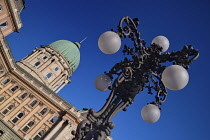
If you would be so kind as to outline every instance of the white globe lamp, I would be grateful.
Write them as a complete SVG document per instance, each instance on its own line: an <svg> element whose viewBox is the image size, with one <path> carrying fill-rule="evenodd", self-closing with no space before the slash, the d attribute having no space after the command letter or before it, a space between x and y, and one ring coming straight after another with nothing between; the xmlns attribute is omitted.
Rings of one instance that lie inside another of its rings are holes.
<svg viewBox="0 0 210 140"><path fill-rule="evenodd" d="M189 76L187 70L181 66L177 65L172 65L168 67L163 71L162 76L162 81L165 86L169 89L174 90L179 90L184 88L187 84L189 80Z"/></svg>
<svg viewBox="0 0 210 140"><path fill-rule="evenodd" d="M111 86L111 81L110 77L104 74L97 76L94 82L94 84L97 90L102 91L107 91L109 86Z"/></svg>
<svg viewBox="0 0 210 140"><path fill-rule="evenodd" d="M160 52L166 52L164 51L168 50L169 46L169 40L164 36L159 36L155 37L152 41L152 45L154 43L160 45L162 47L162 51Z"/></svg>
<svg viewBox="0 0 210 140"><path fill-rule="evenodd" d="M98 44L99 48L103 53L108 54L113 54L117 52L120 48L121 44L121 40L118 34L114 32L110 31L108 31L104 33L99 37Z"/></svg>
<svg viewBox="0 0 210 140"><path fill-rule="evenodd" d="M160 117L160 111L159 107L153 104L147 104L149 105L145 105L142 109L141 111L141 115L143 119L143 120L149 123L154 123L158 121Z"/></svg>

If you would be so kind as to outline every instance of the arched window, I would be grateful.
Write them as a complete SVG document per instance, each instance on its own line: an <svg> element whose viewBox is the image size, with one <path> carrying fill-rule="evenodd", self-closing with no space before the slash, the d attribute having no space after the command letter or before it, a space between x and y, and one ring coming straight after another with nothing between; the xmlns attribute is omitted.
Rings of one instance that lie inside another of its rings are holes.
<svg viewBox="0 0 210 140"><path fill-rule="evenodd" d="M22 93L19 97L21 100L23 100L29 95L27 94L29 93L26 92Z"/></svg>
<svg viewBox="0 0 210 140"><path fill-rule="evenodd" d="M20 87L16 85L17 86L15 86L10 89L13 93L14 92Z"/></svg>
<svg viewBox="0 0 210 140"><path fill-rule="evenodd" d="M1 82L4 86L5 85L11 80L8 78L7 78L5 79Z"/></svg>
<svg viewBox="0 0 210 140"><path fill-rule="evenodd" d="M46 60L47 58L47 56L44 56L43 59Z"/></svg>
<svg viewBox="0 0 210 140"><path fill-rule="evenodd" d="M46 131L43 129L38 132L40 133L38 133L34 136L33 140L40 140L43 135L44 137L44 135Z"/></svg>
<svg viewBox="0 0 210 140"><path fill-rule="evenodd" d="M35 67L39 66L40 65L40 61L39 61L35 63L34 66Z"/></svg>
<svg viewBox="0 0 210 140"><path fill-rule="evenodd" d="M46 107L42 109L39 113L40 113L43 117L48 110L47 107Z"/></svg>
<svg viewBox="0 0 210 140"><path fill-rule="evenodd" d="M0 24L0 28L1 30L7 27L8 26L8 22L4 22Z"/></svg>
<svg viewBox="0 0 210 140"><path fill-rule="evenodd" d="M34 100L33 101L29 103L29 106L33 108L38 102L36 99Z"/></svg>
<svg viewBox="0 0 210 140"><path fill-rule="evenodd" d="M0 75L1 77L4 73L4 71L0 71Z"/></svg>
<svg viewBox="0 0 210 140"><path fill-rule="evenodd" d="M19 112L12 120L12 121L14 124L18 122L24 115L24 113L23 112Z"/></svg>
<svg viewBox="0 0 210 140"><path fill-rule="evenodd" d="M1 113L4 115L5 115L9 112L15 107L14 104L11 104L7 106Z"/></svg>
<svg viewBox="0 0 210 140"><path fill-rule="evenodd" d="M32 120L30 120L22 129L23 132L25 133L36 123Z"/></svg>
<svg viewBox="0 0 210 140"><path fill-rule="evenodd" d="M55 67L54 70L57 71L60 69L57 67Z"/></svg>
<svg viewBox="0 0 210 140"><path fill-rule="evenodd" d="M4 10L3 9L1 5L0 6L0 12Z"/></svg>
<svg viewBox="0 0 210 140"><path fill-rule="evenodd" d="M56 115L52 117L49 121L53 124L58 120L58 116Z"/></svg>
<svg viewBox="0 0 210 140"><path fill-rule="evenodd" d="M48 73L45 77L45 78L47 81L50 77L51 79L52 73Z"/></svg>
<svg viewBox="0 0 210 140"><path fill-rule="evenodd" d="M4 133L4 131L2 130L0 130L0 138Z"/></svg>
<svg viewBox="0 0 210 140"><path fill-rule="evenodd" d="M5 97L4 96L0 96L0 103L2 103L5 99Z"/></svg>

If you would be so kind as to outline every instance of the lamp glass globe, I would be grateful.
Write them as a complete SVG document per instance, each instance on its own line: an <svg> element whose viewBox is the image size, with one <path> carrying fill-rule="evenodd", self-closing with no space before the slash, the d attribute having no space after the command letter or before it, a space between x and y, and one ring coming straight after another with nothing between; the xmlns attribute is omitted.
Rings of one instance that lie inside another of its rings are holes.
<svg viewBox="0 0 210 140"><path fill-rule="evenodd" d="M120 48L121 44L121 40L118 34L114 32L110 31L108 31L104 33L99 37L98 44L99 48L103 53L108 54L113 54L117 52Z"/></svg>
<svg viewBox="0 0 210 140"><path fill-rule="evenodd" d="M155 37L152 41L152 45L154 43L160 45L162 47L162 51L160 52L164 52L168 50L169 46L169 40L164 36L159 36Z"/></svg>
<svg viewBox="0 0 210 140"><path fill-rule="evenodd" d="M102 91L107 91L109 86L111 86L111 81L110 77L104 74L97 76L94 82L94 84L97 90Z"/></svg>
<svg viewBox="0 0 210 140"><path fill-rule="evenodd" d="M149 123L154 123L158 121L160 117L160 111L158 107L159 106L157 106L153 104L147 104L149 105L145 105L142 109L141 111L141 115L143 119L143 120Z"/></svg>
<svg viewBox="0 0 210 140"><path fill-rule="evenodd" d="M172 65L168 67L163 71L162 76L162 81L165 86L169 89L174 90L179 90L184 88L187 84L189 80L189 76L187 70L181 66L177 65Z"/></svg>

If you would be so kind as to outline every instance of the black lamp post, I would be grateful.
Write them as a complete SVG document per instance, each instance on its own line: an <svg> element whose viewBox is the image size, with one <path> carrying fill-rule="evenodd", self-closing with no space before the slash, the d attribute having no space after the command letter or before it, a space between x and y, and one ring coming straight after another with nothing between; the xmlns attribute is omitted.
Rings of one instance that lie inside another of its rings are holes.
<svg viewBox="0 0 210 140"><path fill-rule="evenodd" d="M110 130L114 128L114 123L110 121L120 110L126 111L126 107L132 104L136 95L146 88L148 89L148 94L156 94L154 101L144 107L141 112L142 117L146 122L153 123L159 119L160 115L160 105L166 100L167 94L166 88L173 90L179 90L185 87L188 83L189 77L186 69L189 69L189 65L199 56L198 50L194 49L191 45L185 45L181 51L173 52L169 53L169 52L163 53L169 48L169 42L167 38L163 36L159 36L154 38L150 47L146 47L143 39L140 39L140 33L137 29L139 22L137 18L132 19L129 17L123 17L120 21L118 27L118 31L109 31L102 34L99 39L99 47L101 51L107 54L112 54L119 50L122 38L130 38L133 42L134 45L131 47L124 45L123 53L125 54L124 60L115 64L113 68L110 71L98 76L95 81L96 88L101 91L111 90L110 94L103 107L97 112L92 109L90 109L87 115L87 119L82 121L78 126L76 131L71 132L76 136L73 140L106 140L110 134ZM174 65L167 67L161 64L168 61ZM110 83L113 79L113 84Z"/></svg>

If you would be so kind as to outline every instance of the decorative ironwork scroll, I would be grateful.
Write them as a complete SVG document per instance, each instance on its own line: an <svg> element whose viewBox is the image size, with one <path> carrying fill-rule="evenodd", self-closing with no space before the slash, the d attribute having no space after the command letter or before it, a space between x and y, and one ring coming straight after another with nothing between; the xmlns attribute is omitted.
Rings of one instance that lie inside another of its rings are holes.
<svg viewBox="0 0 210 140"><path fill-rule="evenodd" d="M122 18L119 23L118 27L118 31L114 31L122 38L130 38L134 45L131 47L124 45L123 53L125 54L124 60L114 65L109 72L104 73L114 80L114 76L117 77L110 88L111 92L103 107L97 112L92 109L90 109L87 115L87 119L82 121L78 126L76 131L72 132L75 136L74 140L105 140L110 134L110 130L114 128L114 123L110 121L118 112L122 110L126 111L126 107L132 104L136 95L142 91L146 88L148 89L148 94L156 94L155 99L156 100L150 103L159 106L165 101L167 96L167 92L166 88L162 82L161 77L163 72L166 67L163 63L168 61L174 64L180 65L187 69L188 69L190 64L196 59L197 59L199 55L198 51L191 46L185 45L181 51L173 52L161 53L162 47L156 44L151 44L151 47L146 47L144 40L140 38L140 33L137 28L139 23L137 18L132 19L128 16Z"/></svg>

